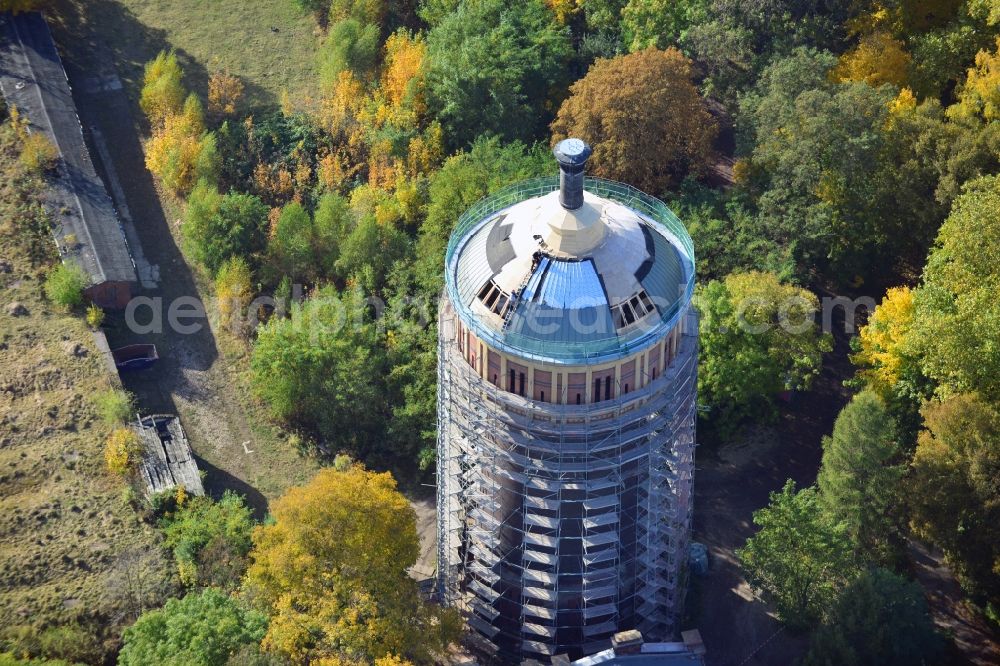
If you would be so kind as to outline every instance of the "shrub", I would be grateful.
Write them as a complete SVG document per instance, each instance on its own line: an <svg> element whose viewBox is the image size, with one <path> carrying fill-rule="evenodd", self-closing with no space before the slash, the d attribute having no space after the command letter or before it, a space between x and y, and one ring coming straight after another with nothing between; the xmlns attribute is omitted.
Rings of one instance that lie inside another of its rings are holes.
<svg viewBox="0 0 1000 666"><path fill-rule="evenodd" d="M234 257L222 264L216 277L215 286L221 323L235 335L240 335L247 332L246 328L243 324L243 317L253 297L251 282L252 274L246 260L241 257Z"/></svg>
<svg viewBox="0 0 1000 666"><path fill-rule="evenodd" d="M134 396L126 391L115 389L110 389L96 394L94 401L101 419L110 427L115 427L123 425L131 419L134 408Z"/></svg>
<svg viewBox="0 0 1000 666"><path fill-rule="evenodd" d="M160 526L164 532L167 547L172 548L178 567L181 580L186 585L204 585L227 588L237 585L247 564L246 558L251 546L251 533L254 526L251 510L246 506L242 497L228 490L217 503L206 497L196 497L179 503L176 511L160 520Z"/></svg>
<svg viewBox="0 0 1000 666"><path fill-rule="evenodd" d="M217 115L234 115L243 94L244 87L239 78L226 72L216 72L211 75L208 85L208 109L210 113Z"/></svg>
<svg viewBox="0 0 1000 666"><path fill-rule="evenodd" d="M124 644L118 659L119 666L146 666L150 664L178 664L219 665L227 663L229 656L246 646L259 643L267 630L268 618L259 612L246 609L236 600L215 589L207 589L200 592L192 592L180 599L171 599L160 609L146 611L123 635Z"/></svg>
<svg viewBox="0 0 1000 666"><path fill-rule="evenodd" d="M89 326L95 329L100 328L105 318L105 311L95 304L91 304L88 308L86 314L86 321Z"/></svg>
<svg viewBox="0 0 1000 666"><path fill-rule="evenodd" d="M105 459L108 470L113 474L120 476L125 476L134 470L137 465L142 454L142 448L138 437L135 432L128 428L116 428L107 439L105 450Z"/></svg>
<svg viewBox="0 0 1000 666"><path fill-rule="evenodd" d="M20 155L20 159L25 168L32 172L39 173L54 168L59 155L58 149L45 135L36 132L26 136L23 140Z"/></svg>
<svg viewBox="0 0 1000 666"><path fill-rule="evenodd" d="M47 298L58 305L68 309L81 305L83 301L83 290L87 285L87 277L80 267L72 263L61 263L47 277L44 288Z"/></svg>

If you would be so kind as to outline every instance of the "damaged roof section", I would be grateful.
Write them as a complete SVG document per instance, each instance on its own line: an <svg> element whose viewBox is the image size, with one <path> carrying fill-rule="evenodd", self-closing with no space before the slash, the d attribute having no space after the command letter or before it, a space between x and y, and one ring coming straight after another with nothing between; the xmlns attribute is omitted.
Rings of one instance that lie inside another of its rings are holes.
<svg viewBox="0 0 1000 666"><path fill-rule="evenodd" d="M191 495L204 495L204 490L194 454L177 415L153 415L140 418L133 426L143 446L143 457L139 470L139 475L146 484L148 494L151 495L181 486Z"/></svg>

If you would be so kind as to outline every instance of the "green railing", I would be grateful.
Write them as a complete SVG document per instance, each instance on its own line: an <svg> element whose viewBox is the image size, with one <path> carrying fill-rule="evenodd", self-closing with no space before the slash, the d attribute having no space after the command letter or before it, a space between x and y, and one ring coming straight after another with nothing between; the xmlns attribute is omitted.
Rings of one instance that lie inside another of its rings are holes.
<svg viewBox="0 0 1000 666"><path fill-rule="evenodd" d="M550 193L560 188L558 175L525 180L506 187L478 201L460 217L449 239L446 256L446 283L449 297L457 311L469 316L462 317L480 338L500 349L533 359L561 363L570 363L578 361L596 362L606 358L619 357L637 351L657 338L663 327L658 325L646 333L624 339L616 336L576 343L558 342L548 343L533 337L499 333L483 326L473 318L465 305L459 302L455 274L456 251L463 245L472 230L501 211L523 201ZM685 227L673 212L661 201L629 185L605 179L586 177L584 187L586 192L617 202L638 212L662 228L679 241L689 263L685 268L688 272L684 293L670 306L662 310L661 321L669 323L682 315L693 293L695 274L695 257L693 243Z"/></svg>

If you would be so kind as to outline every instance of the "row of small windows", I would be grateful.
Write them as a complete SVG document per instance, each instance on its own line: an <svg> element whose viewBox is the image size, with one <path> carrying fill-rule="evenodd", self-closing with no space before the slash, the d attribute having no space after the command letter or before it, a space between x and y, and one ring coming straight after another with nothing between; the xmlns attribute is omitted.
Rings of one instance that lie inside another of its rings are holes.
<svg viewBox="0 0 1000 666"><path fill-rule="evenodd" d="M506 316L508 307L510 303L509 295L498 286L493 279L490 279L482 288L478 294L478 298L488 310L502 317Z"/></svg>
<svg viewBox="0 0 1000 666"><path fill-rule="evenodd" d="M487 377L493 385L523 397L527 397L529 369L510 364L502 384L498 375L500 359L490 359ZM613 383L614 373L610 371L600 371L599 376L593 376L592 394L589 396L591 404L615 399L616 387L620 388L621 395L629 394L631 387L629 382ZM481 354L476 353L475 339L470 332L461 327L458 337L458 345L466 360L479 375L483 372L486 359L480 343L479 350ZM650 366L648 370L649 381L655 381L659 375L659 365L662 358L667 367L673 360L680 332L677 328L665 342L663 349L665 353L661 356L659 348L654 348L649 357ZM569 384L565 389L569 404L583 405L588 397L585 393L581 379L574 381L571 375L566 378ZM550 373L544 373L545 379L539 380L536 372L534 393L532 399L542 402L549 402L546 389L550 389ZM623 378L632 377L633 370L625 371L623 366ZM636 368L640 374L645 374L645 370ZM646 367L643 360L642 368Z"/></svg>
<svg viewBox="0 0 1000 666"><path fill-rule="evenodd" d="M631 297L630 299L612 307L612 312L613 320L617 329L622 329L640 320L650 313L655 311L655 307L645 291L641 289L637 294Z"/></svg>

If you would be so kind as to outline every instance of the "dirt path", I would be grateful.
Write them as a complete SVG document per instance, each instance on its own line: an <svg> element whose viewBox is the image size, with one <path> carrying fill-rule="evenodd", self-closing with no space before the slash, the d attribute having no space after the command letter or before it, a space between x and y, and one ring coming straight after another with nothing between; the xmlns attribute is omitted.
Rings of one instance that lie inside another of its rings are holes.
<svg viewBox="0 0 1000 666"><path fill-rule="evenodd" d="M123 377L126 387L136 394L142 411L178 413L194 447L200 468L207 472L206 487L214 496L229 488L243 494L261 516L266 510L268 500L279 495L290 485L307 481L317 467L314 462L300 457L254 411L256 407L245 393L246 350L240 342L219 336L208 319L190 319L199 329L185 335L168 326L169 307L180 299L197 299L210 307L210 291L201 287L179 249L179 230L176 224L177 211L164 212L164 206L145 164L140 130L136 123L134 91L118 77L115 55L82 17L66 18L52 26L63 55L81 120L96 163L119 208L129 210L133 241L139 244L147 274L159 278L140 294L150 299L150 307L140 308L135 318L142 324L151 323L155 309L163 319L160 329L137 332L126 325L122 315L111 318L107 335L112 346L134 342L155 343L162 361L152 370Z"/></svg>
<svg viewBox="0 0 1000 666"><path fill-rule="evenodd" d="M916 542L910 542L909 553L913 575L924 588L935 624L946 635L953 639L955 654L949 655L954 665L997 666L1000 662L1000 637L979 610L969 602L950 569L943 561L942 554Z"/></svg>
<svg viewBox="0 0 1000 666"><path fill-rule="evenodd" d="M774 666L794 663L804 652L808 640L782 630L763 603L754 599L742 575L734 553L753 532L752 512L768 503L769 493L780 489L789 477L801 486L813 483L821 460L821 438L832 430L832 424L848 396L842 382L853 372L846 356L849 352L848 335L836 334L834 352L827 357L823 371L811 392L796 396L775 426L753 428L736 439L737 443L712 451L703 446L698 451L695 492L694 540L708 545L710 553L710 573L698 582L697 607L692 609L692 623L699 628L706 645L708 666Z"/></svg>

